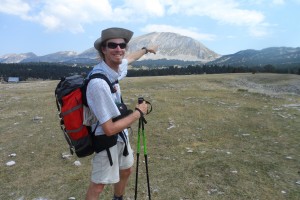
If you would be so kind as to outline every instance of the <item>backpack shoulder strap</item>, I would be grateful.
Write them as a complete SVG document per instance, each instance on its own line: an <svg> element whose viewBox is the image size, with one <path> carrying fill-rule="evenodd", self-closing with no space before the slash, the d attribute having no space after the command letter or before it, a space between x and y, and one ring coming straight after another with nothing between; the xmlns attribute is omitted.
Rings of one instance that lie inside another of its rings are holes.
<svg viewBox="0 0 300 200"><path fill-rule="evenodd" d="M94 73L96 74L93 74L87 79L86 86L88 85L89 81L95 78L100 78L106 81L110 88L111 92L111 93L115 93L116 91L113 86L114 84L110 82L110 81L104 74L98 73Z"/></svg>
<svg viewBox="0 0 300 200"><path fill-rule="evenodd" d="M111 91L111 93L115 93L116 91L114 87L113 88L114 84L112 84L108 78L103 74L99 73L94 73L96 74L92 74L91 76L84 80L84 82L82 88L81 88L83 100L83 104L86 106L88 106L87 101L86 94L87 86L90 81L91 80L96 78L100 78L106 81L107 85L108 84Z"/></svg>

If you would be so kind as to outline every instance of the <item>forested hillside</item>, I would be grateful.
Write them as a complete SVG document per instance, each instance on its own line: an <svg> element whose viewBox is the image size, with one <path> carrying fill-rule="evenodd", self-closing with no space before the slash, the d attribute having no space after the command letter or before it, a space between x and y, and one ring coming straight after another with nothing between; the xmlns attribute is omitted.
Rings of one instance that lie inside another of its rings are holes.
<svg viewBox="0 0 300 200"><path fill-rule="evenodd" d="M277 73L281 73L300 74L300 66L296 65L292 65L277 67L271 65L267 65L259 67L245 67L229 66L207 65L190 65L186 67L172 66L150 68L146 68L134 67L133 69L129 70L127 75L128 77L143 76L152 76L175 75L204 74L232 73L255 73L260 72ZM2 80L6 80L10 77L19 77L21 81L24 81L30 79L57 80L62 77L69 76L76 74L80 74L85 75L92 70L93 64L87 65L72 65L52 63L18 63L8 64L0 63L0 77Z"/></svg>

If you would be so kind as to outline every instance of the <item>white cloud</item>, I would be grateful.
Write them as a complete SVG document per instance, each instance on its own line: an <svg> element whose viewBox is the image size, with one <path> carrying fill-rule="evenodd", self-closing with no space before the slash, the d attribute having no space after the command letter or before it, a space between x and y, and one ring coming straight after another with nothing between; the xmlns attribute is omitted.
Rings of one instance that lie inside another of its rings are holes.
<svg viewBox="0 0 300 200"><path fill-rule="evenodd" d="M241 8L240 1L234 0L147 0L125 0L121 1L115 0L47 0L40 1L32 0L0 0L0 12L9 14L18 15L23 19L33 21L42 25L49 30L68 30L75 33L84 31L84 25L96 22L106 21L119 22L146 22L149 18L161 20L165 17L174 17L176 21L177 15L188 16L192 18L199 17L208 17L219 23L227 25L245 27L255 36L267 34L263 25L266 19L262 13L254 10L244 9ZM284 0L271 0L277 4L284 3ZM212 35L200 34L203 38L210 38Z"/></svg>
<svg viewBox="0 0 300 200"><path fill-rule="evenodd" d="M26 15L30 10L30 6L26 3L21 0L0 0L0 12L8 14L17 15L21 16L21 17Z"/></svg>
<svg viewBox="0 0 300 200"><path fill-rule="evenodd" d="M178 34L191 37L195 39L203 41L204 40L213 40L215 39L215 35L209 34L198 33L195 28L186 28L174 26L167 25L151 24L153 25L148 25L142 29L142 31L147 33L152 32L169 32L178 33Z"/></svg>
<svg viewBox="0 0 300 200"><path fill-rule="evenodd" d="M0 0L1 5L0 12L4 13L9 14L19 15L22 19L33 21L42 25L49 30L68 30L72 32L80 32L84 31L83 26L85 24L92 23L96 21L101 21L110 20L115 21L120 20L113 16L113 11L111 6L109 0L103 0L99 1L91 0L47 0L36 2L37 1L14 0Z"/></svg>
<svg viewBox="0 0 300 200"><path fill-rule="evenodd" d="M252 10L242 9L238 2L233 0L212 0L208 1L204 0L192 0L186 1L174 0L169 8L168 13L173 14L186 14L192 16L200 16L198 17L206 16L218 22L223 24L227 24L237 26L248 27L251 33L252 33L255 28L258 27L262 33L263 29L261 25L264 21L264 15L258 11Z"/></svg>
<svg viewBox="0 0 300 200"><path fill-rule="evenodd" d="M45 2L41 11L36 14L33 18L36 22L40 23L48 29L53 30L68 30L75 33L84 31L83 25L85 24L92 23L96 21L101 21L109 19L111 17L112 9L108 1L106 0L101 1L87 0L50 0Z"/></svg>
<svg viewBox="0 0 300 200"><path fill-rule="evenodd" d="M281 5L285 4L285 0L272 0L272 3L276 5Z"/></svg>
<svg viewBox="0 0 300 200"><path fill-rule="evenodd" d="M263 5L275 5L273 4L277 5L281 5L286 3L284 2L287 0L252 0L251 2L252 4Z"/></svg>
<svg viewBox="0 0 300 200"><path fill-rule="evenodd" d="M129 9L131 10L135 17L136 16L140 16L159 17L163 17L165 13L164 3L163 2L165 1L159 0L142 0L144 1L138 0L125 0L124 6Z"/></svg>

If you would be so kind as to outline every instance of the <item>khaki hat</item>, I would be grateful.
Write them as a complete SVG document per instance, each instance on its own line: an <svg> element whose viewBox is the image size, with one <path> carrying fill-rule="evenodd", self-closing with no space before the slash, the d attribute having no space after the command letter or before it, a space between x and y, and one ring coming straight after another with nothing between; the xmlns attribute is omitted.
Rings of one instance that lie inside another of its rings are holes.
<svg viewBox="0 0 300 200"><path fill-rule="evenodd" d="M97 39L94 43L94 47L99 51L101 51L101 47L102 43L109 39L120 38L124 38L125 42L128 43L132 37L133 36L133 32L129 30L121 28L109 28L104 30L103 30L101 34L101 37Z"/></svg>

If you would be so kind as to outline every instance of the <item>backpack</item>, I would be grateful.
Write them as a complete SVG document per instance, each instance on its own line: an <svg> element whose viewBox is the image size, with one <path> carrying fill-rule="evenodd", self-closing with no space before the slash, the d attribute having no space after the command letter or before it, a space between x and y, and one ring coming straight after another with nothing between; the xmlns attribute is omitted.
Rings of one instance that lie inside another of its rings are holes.
<svg viewBox="0 0 300 200"><path fill-rule="evenodd" d="M88 84L91 79L96 78L100 78L106 81L110 88L112 93L115 93L113 86L105 75L97 73L86 79L80 75L76 75L62 78L58 84L55 90L55 94L57 107L59 114L60 122L60 126L62 130L66 140L68 142L71 154L75 154L79 157L85 157L90 155L95 152L95 146L93 140L95 140L95 132L99 122L97 124L94 130L91 130L91 127L83 124L84 112L84 106L88 107L87 103L86 94L86 89ZM113 143L117 144L117 138L115 137L110 145L114 145Z"/></svg>

